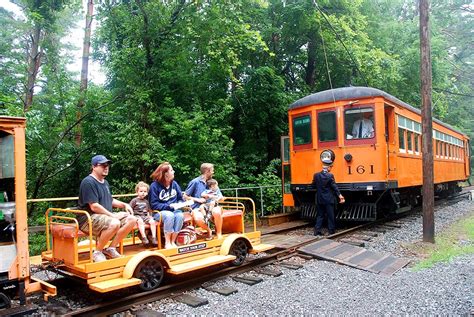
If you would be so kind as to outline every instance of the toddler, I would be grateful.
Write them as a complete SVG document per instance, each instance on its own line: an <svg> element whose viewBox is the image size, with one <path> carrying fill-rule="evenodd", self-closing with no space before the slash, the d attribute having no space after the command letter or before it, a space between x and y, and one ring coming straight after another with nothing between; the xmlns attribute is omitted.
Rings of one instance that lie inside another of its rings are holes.
<svg viewBox="0 0 474 317"><path fill-rule="evenodd" d="M144 246L146 247L150 245L150 242L147 237L145 233L145 224L149 224L152 235L151 241L151 245L155 247L157 246L156 229L156 223L151 214L151 210L149 202L146 198L148 194L149 189L149 185L144 182L140 182L136 185L135 189L137 197L131 200L130 204L137 219L137 223L139 231L141 235L141 240Z"/></svg>
<svg viewBox="0 0 474 317"><path fill-rule="evenodd" d="M210 179L206 181L207 188L200 196L204 198L207 198L205 203L200 206L200 210L204 217L204 220L207 224L212 216L212 212L213 208L217 206L219 201L223 200L223 196L218 186L218 182L214 179Z"/></svg>

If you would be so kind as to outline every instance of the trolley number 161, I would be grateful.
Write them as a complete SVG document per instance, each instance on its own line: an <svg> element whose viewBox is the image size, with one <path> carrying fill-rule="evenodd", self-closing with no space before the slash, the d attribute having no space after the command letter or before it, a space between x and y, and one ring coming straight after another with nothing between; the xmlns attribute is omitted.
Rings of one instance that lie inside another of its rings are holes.
<svg viewBox="0 0 474 317"><path fill-rule="evenodd" d="M363 174L367 172L366 167L363 165L359 165L355 168L355 172L359 174ZM369 174L374 174L374 165L369 165ZM353 174L353 171L352 166L348 166L348 173L349 175Z"/></svg>

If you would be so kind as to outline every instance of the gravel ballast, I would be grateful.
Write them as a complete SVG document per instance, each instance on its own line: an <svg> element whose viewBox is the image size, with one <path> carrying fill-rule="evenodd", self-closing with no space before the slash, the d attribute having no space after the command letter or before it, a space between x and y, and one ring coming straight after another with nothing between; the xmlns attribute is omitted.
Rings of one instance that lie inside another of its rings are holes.
<svg viewBox="0 0 474 317"><path fill-rule="evenodd" d="M281 269L284 274L278 277L261 276L265 281L253 286L249 286L233 281L230 277L218 282L216 286L236 287L239 292L227 297L201 289L189 292L189 294L209 299L209 304L196 308L168 299L151 304L147 306L168 315L250 315L348 315L469 315L474 305L474 254L457 257L447 263L439 263L431 268L414 272L409 265L391 276L379 275L329 262L314 260L308 260L300 270ZM422 239L422 215L414 217L413 221L404 223L401 228L389 231L377 237L367 245L367 249L382 252L390 252L397 256L404 256L416 261L413 254L407 254L404 246L409 243L417 242ZM437 234L458 219L474 213L474 202L465 200L450 206L437 207L435 214L435 227Z"/></svg>

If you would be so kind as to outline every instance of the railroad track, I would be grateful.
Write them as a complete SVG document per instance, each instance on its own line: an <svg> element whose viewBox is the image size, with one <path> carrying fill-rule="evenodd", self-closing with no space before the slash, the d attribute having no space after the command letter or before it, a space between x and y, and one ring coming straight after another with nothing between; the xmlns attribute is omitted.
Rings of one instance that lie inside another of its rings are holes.
<svg viewBox="0 0 474 317"><path fill-rule="evenodd" d="M278 264L293 257L299 256L308 259L308 257L300 254L297 250L299 248L317 241L321 239L320 237L315 237L307 241L295 244L290 247L269 253L265 256L248 261L238 267L227 267L221 266L221 269L214 268L201 270L198 275L190 273L189 275L180 278L181 281L173 281L169 284L152 291L136 293L116 298L106 302L96 304L65 313L64 316L108 316L114 314L131 310L136 310L139 306L164 299L176 297L185 292L202 287L205 284L213 283L227 276L235 276L254 271L258 271L266 266ZM340 240L352 235L356 234L361 231L370 231L378 226L383 226L387 223L393 222L411 215L419 215L421 212L421 207L417 207L408 212L396 215L392 217L363 224L347 229L339 231L332 235L324 237L328 239ZM462 193L454 197L444 200L440 200L436 202L437 206L445 204L448 205L465 198L468 193ZM288 231L288 229L282 231Z"/></svg>
<svg viewBox="0 0 474 317"><path fill-rule="evenodd" d="M152 291L139 293L134 294L105 303L97 304L67 313L65 316L107 316L125 311L132 310L138 306L167 298L179 296L175 293L181 293L202 287L202 285L212 283L224 277L239 275L253 271L257 271L266 266L273 265L295 256L303 257L303 259L308 259L308 257L300 254L297 249L304 246L320 240L322 237L316 237L311 240L296 244L288 248L267 254L265 257L255 259L247 262L238 267L227 267L217 271L213 270L208 273L192 278L183 278L184 281L164 286ZM383 222L383 219L372 223L364 224L348 229L340 231L332 235L325 237L329 239L337 239L361 230L369 228Z"/></svg>

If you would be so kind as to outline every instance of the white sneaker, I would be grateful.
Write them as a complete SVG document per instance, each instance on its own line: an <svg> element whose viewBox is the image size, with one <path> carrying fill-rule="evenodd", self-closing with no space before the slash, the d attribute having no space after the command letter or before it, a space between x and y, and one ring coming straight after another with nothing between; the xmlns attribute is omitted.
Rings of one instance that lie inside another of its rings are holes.
<svg viewBox="0 0 474 317"><path fill-rule="evenodd" d="M98 250L94 251L92 256L93 260L93 262L101 262L106 261L106 256L100 251L96 251Z"/></svg>
<svg viewBox="0 0 474 317"><path fill-rule="evenodd" d="M118 258L123 256L117 251L115 247L109 247L105 249L101 252L109 259L113 259Z"/></svg>
<svg viewBox="0 0 474 317"><path fill-rule="evenodd" d="M174 247L169 243L165 243L165 249L170 249Z"/></svg>

